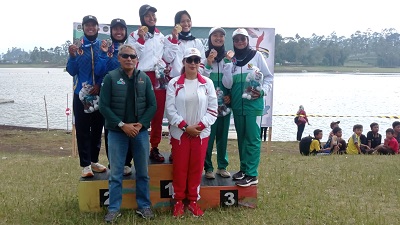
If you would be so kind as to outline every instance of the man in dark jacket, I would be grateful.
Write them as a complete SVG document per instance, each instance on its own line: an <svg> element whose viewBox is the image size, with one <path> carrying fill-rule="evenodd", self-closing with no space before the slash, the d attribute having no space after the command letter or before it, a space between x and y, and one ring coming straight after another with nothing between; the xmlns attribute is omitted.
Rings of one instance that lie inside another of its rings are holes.
<svg viewBox="0 0 400 225"><path fill-rule="evenodd" d="M156 111L156 100L150 79L145 73L136 69L137 59L137 55L133 46L128 44L124 44L119 47L118 53L118 57L121 67L111 71L104 77L100 99L100 111L103 115L105 119L105 127L109 130L108 137L109 160L111 169L109 179L109 203L108 212L105 218L105 222L114 222L120 215L120 208L122 200L122 184L124 165L125 160L128 149L131 148L132 152L136 175L136 199L138 207L136 212L144 218L152 218L154 216L151 210L148 169L149 151L149 138L148 129L151 121Z"/></svg>

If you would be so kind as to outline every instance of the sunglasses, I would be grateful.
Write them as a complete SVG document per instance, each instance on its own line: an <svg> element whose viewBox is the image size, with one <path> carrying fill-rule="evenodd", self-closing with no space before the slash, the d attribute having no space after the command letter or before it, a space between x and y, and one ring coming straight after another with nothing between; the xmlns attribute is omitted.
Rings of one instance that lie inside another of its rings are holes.
<svg viewBox="0 0 400 225"><path fill-rule="evenodd" d="M195 64L199 64L201 60L199 57L189 57L187 58L186 59L186 63L191 64L194 62Z"/></svg>
<svg viewBox="0 0 400 225"><path fill-rule="evenodd" d="M241 41L242 42L248 41L246 40L248 39L244 36L240 37L237 37L232 40L236 43L237 43Z"/></svg>
<svg viewBox="0 0 400 225"><path fill-rule="evenodd" d="M120 56L125 59L129 58L130 57L132 59L136 59L137 57L137 55L133 54L121 54Z"/></svg>

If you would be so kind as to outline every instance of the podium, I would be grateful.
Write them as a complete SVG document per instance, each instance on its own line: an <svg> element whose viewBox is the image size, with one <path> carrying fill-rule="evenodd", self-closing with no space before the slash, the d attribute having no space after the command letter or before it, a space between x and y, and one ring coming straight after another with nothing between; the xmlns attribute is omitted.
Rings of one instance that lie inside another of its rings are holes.
<svg viewBox="0 0 400 225"><path fill-rule="evenodd" d="M226 207L243 206L251 208L255 208L257 204L257 186L243 187L236 186L232 178L223 178L216 174L216 179L209 180L203 175L201 183L200 192L201 197L198 203L202 209L222 207ZM150 160L149 164L150 190L150 199L154 210L171 210L172 204L172 164L168 161L169 157L169 153L163 153L166 161L162 163L156 162ZM109 170L105 173L95 173L94 177L90 178L80 178L78 188L79 207L82 212L97 212L102 211L104 207L108 206L108 182ZM137 208L135 193L135 173L133 168L132 176L124 176L122 186L122 201L121 208L126 209L133 209Z"/></svg>

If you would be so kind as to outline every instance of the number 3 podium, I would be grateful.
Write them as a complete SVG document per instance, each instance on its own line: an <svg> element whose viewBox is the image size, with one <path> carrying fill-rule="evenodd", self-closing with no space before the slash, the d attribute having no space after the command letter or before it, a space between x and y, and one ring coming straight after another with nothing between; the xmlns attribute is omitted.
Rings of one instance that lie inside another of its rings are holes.
<svg viewBox="0 0 400 225"><path fill-rule="evenodd" d="M257 203L257 186L243 187L236 186L231 178L223 178L216 174L216 179L211 180L207 179L203 175L201 183L200 192L201 199L197 202L202 209L221 207L238 206L243 206L255 208ZM152 204L153 210L170 210L172 205L172 164L168 161L169 155L164 153L167 162L159 163L150 161L149 167L150 187L150 197ZM79 207L81 211L92 212L102 211L103 207L108 206L108 172L106 173L95 173L95 176L91 178L80 178L78 189ZM123 182L123 196L121 208L128 209L133 209L137 207L135 197L135 179L133 166L133 174L130 176L125 176Z"/></svg>

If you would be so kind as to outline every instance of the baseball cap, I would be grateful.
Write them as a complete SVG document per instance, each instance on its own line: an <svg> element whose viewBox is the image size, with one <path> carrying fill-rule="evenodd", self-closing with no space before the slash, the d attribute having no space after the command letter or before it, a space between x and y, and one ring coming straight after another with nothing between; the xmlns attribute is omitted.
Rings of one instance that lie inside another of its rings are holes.
<svg viewBox="0 0 400 225"><path fill-rule="evenodd" d="M200 58L201 58L201 55L199 50L195 48L187 48L185 51L184 58L187 58L192 56L196 56Z"/></svg>
<svg viewBox="0 0 400 225"><path fill-rule="evenodd" d="M143 16L149 11L157 12L157 9L156 8L151 6L147 4L143 5L142 5L139 10L139 16L141 17Z"/></svg>
<svg viewBox="0 0 400 225"><path fill-rule="evenodd" d="M126 29L127 29L126 23L123 19L117 18L115 19L113 19L110 25L110 28L112 28L116 26L116 25L120 25Z"/></svg>
<svg viewBox="0 0 400 225"><path fill-rule="evenodd" d="M83 25L88 22L91 21L95 22L98 26L98 22L96 17L91 15L88 15L84 17L82 21L82 25Z"/></svg>
<svg viewBox="0 0 400 225"><path fill-rule="evenodd" d="M339 121L333 121L334 122L331 122L330 126L332 129L335 124L339 124L341 122Z"/></svg>
<svg viewBox="0 0 400 225"><path fill-rule="evenodd" d="M225 36L226 34L226 32L223 28L219 27L213 27L209 32L209 36L213 33L219 31L223 33Z"/></svg>
<svg viewBox="0 0 400 225"><path fill-rule="evenodd" d="M236 37L235 36L240 34L245 36L248 37L249 37L248 32L247 33L246 29L242 28L240 28L236 29L233 33L232 38Z"/></svg>

